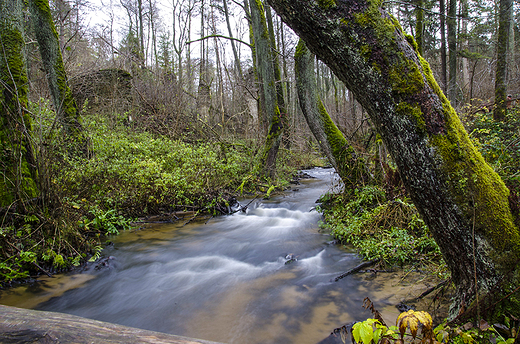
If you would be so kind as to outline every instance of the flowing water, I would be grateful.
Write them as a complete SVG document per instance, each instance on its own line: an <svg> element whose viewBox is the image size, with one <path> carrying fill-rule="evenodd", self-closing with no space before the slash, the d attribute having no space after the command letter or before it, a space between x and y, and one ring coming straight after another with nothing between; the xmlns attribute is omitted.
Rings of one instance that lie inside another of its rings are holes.
<svg viewBox="0 0 520 344"><path fill-rule="evenodd" d="M363 298L368 297L392 320L398 312L392 307L415 288L401 284L396 276L365 274L352 275L337 282L329 282L335 277L360 263L358 256L352 251L330 243L330 235L320 232L318 226L321 215L314 210L316 200L335 185L332 169L315 169L306 172L317 178L305 180L291 191L267 201L255 200L249 205L247 212L213 218L204 222L155 224L124 233L111 239L115 242L102 252L105 257L111 256L106 266L91 264L82 272L42 279L37 283L0 292L0 304L41 310L63 312L103 321L179 335L227 343L316 343L328 336L333 329L351 321L365 319L372 314L362 308ZM289 254L297 260L286 264Z"/></svg>

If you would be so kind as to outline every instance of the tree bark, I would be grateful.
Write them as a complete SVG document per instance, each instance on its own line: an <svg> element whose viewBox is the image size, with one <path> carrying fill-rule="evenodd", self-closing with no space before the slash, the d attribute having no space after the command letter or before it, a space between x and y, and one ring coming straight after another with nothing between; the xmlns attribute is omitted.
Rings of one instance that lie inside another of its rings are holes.
<svg viewBox="0 0 520 344"><path fill-rule="evenodd" d="M446 44L446 30L445 23L446 21L445 0L439 0L440 22L441 49L440 54L441 52L441 86L444 93L448 92L447 91L447 67Z"/></svg>
<svg viewBox="0 0 520 344"><path fill-rule="evenodd" d="M436 83L428 63L419 55L413 38L405 35L398 22L383 10L383 1L347 0L268 0L282 18L306 43L308 48L330 67L355 95L368 114L398 167L404 184L436 241L451 272L457 291L451 310L451 318L476 301L476 295L491 292L503 279L509 282L498 285L505 290L518 284L517 270L520 256L520 233L514 223L508 200L509 191L500 178L484 160L467 135L456 113Z"/></svg>
<svg viewBox="0 0 520 344"><path fill-rule="evenodd" d="M507 80L509 40L513 9L513 0L500 0L499 12L499 25L497 43L497 60L495 84L495 107L493 111L493 117L496 121L500 121L504 120L507 113Z"/></svg>
<svg viewBox="0 0 520 344"><path fill-rule="evenodd" d="M76 343L80 344L105 343L119 343L136 344L140 343L161 344L218 344L218 343L145 330L88 319L68 314L30 310L0 305L0 312L3 316L0 320L0 342L5 344L12 343Z"/></svg>
<svg viewBox="0 0 520 344"><path fill-rule="evenodd" d="M208 62L206 56L206 40L201 40L200 58L199 75L199 79L197 99L197 103L198 117L203 122L209 123L210 119L211 103L211 90L209 82L209 73ZM204 25L204 18L205 20L204 7L205 7L204 0L202 0L200 7L201 9L201 38L205 36Z"/></svg>
<svg viewBox="0 0 520 344"><path fill-rule="evenodd" d="M330 117L317 93L314 66L314 57L306 47L304 42L300 40L296 49L295 58L295 70L296 84L300 107L312 133L318 142L320 147L331 163L344 183L346 190L353 190L358 186L366 181L366 177L364 171L364 162L356 153L354 149L347 141Z"/></svg>
<svg viewBox="0 0 520 344"><path fill-rule="evenodd" d="M39 194L35 164L32 148L30 144L30 136L32 124L31 119L26 110L27 104L28 82L24 54L24 46L23 29L24 25L23 14L23 0L0 0L0 149L0 208L11 207L15 202L20 201L23 208L25 200L35 197Z"/></svg>
<svg viewBox="0 0 520 344"><path fill-rule="evenodd" d="M274 48L271 41L268 28L263 3L259 0L250 0L250 6L251 24L253 29L254 43L258 73L260 79L263 104L261 108L264 112L264 116L268 117L269 122L267 135L265 143L259 154L259 165L260 175L267 179L274 179L274 175L276 166L276 158L281 141L283 130L283 123L278 102L278 98L279 94L276 87L276 81Z"/></svg>
<svg viewBox="0 0 520 344"><path fill-rule="evenodd" d="M456 16L457 4L457 0L449 0L448 19L447 18L448 32L448 44L449 66L448 94L448 98L454 106L457 106L457 23Z"/></svg>
<svg viewBox="0 0 520 344"><path fill-rule="evenodd" d="M468 24L469 14L469 8L468 0L461 0L461 25L460 29L461 35L461 51L467 56L462 56L462 80L461 84L462 88L463 100L464 104L472 102L469 96L470 90L470 75L469 71L470 65L469 66L470 61L467 55L469 52Z"/></svg>
<svg viewBox="0 0 520 344"><path fill-rule="evenodd" d="M85 152L88 148L88 141L84 134L83 128L80 122L80 118L76 103L67 82L67 77L65 71L57 33L52 18L49 5L49 0L29 0L31 16L34 28L45 70L56 113L62 124L68 137L72 141L73 151L81 151Z"/></svg>
<svg viewBox="0 0 520 344"><path fill-rule="evenodd" d="M417 43L418 49L419 54L423 55L424 41L423 43L424 23L424 1L422 0L415 0L416 8L415 13L416 11L416 26L415 39Z"/></svg>

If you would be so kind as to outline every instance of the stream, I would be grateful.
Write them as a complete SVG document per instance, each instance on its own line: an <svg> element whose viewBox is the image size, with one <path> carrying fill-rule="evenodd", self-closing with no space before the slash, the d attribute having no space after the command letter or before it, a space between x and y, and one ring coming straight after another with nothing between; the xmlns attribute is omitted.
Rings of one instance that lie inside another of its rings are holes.
<svg viewBox="0 0 520 344"><path fill-rule="evenodd" d="M361 320L371 317L371 313L362 307L364 297L369 297L388 320L389 325L394 323L398 312L394 305L405 298L411 298L419 287L402 282L398 273L364 273L351 275L337 282L329 282L335 277L362 262L354 251L331 243L332 237L319 231L318 224L322 216L313 209L320 195L332 190L338 184L331 169L313 169L306 172L316 178L303 180L291 190L267 200L256 199L252 201L246 212L195 221L185 225L185 221L163 224L147 224L142 228L125 232L111 239L114 243L103 250L103 256L108 257L106 266L90 263L84 270L48 278L39 278L37 283L0 291L0 304L32 309L61 312L118 324L190 337L226 343L286 343L315 344L327 337L333 329L355 320ZM243 206L251 200L239 200ZM286 264L290 256L296 259Z"/></svg>

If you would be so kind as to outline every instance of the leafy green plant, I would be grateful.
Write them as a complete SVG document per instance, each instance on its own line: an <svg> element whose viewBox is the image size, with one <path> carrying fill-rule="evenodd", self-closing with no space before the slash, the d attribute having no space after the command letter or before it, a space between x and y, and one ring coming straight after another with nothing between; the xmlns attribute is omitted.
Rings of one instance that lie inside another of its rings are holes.
<svg viewBox="0 0 520 344"><path fill-rule="evenodd" d="M429 261L439 262L441 256L438 247L418 213L414 205L406 198L399 198L387 202L384 190L375 186L369 186L356 190L353 194L327 195L322 201L321 209L324 213L325 221L321 224L322 228L330 231L341 243L353 245L366 260L378 258L388 263L401 265L409 263L417 263Z"/></svg>
<svg viewBox="0 0 520 344"><path fill-rule="evenodd" d="M390 340L394 340L398 338L397 326L388 327L384 325L377 319L370 318L366 320L355 324L354 324L352 329L352 333L355 343L361 343L366 344L384 342L389 342Z"/></svg>
<svg viewBox="0 0 520 344"><path fill-rule="evenodd" d="M93 248L94 253L90 259L88 261L90 262L94 262L100 258L101 257L101 253L103 249L104 248L100 245L98 245Z"/></svg>
<svg viewBox="0 0 520 344"><path fill-rule="evenodd" d="M86 230L90 230L92 229L98 231L105 232L106 235L113 234L119 234L119 229L126 230L131 228L132 220L126 218L121 215L116 214L116 210L112 209L107 211L104 211L95 206L94 208L88 212L93 216L93 219L91 220L84 218L80 225L82 227Z"/></svg>
<svg viewBox="0 0 520 344"><path fill-rule="evenodd" d="M432 318L428 312L422 311L409 310L399 314L396 320L396 326L387 326L383 319L381 314L375 309L373 303L366 297L362 306L371 310L375 318L370 318L360 322L356 322L352 327L351 331L352 337L354 343L372 344L394 344L414 343L418 340L422 343L430 343L434 344L451 343L469 344L474 343L513 344L519 333L518 323L512 324L510 318L506 317L504 318L505 325L497 324L491 326L482 320L477 328L471 322L462 326L455 326L451 327L445 323L446 321L434 328ZM495 328L500 325L502 332L508 332L505 336Z"/></svg>
<svg viewBox="0 0 520 344"><path fill-rule="evenodd" d="M520 129L520 123L519 108L510 109L504 121L495 121L492 116L492 112L479 112L465 117L465 125L470 133L470 136L482 153L484 157L505 180L514 179L520 182Z"/></svg>

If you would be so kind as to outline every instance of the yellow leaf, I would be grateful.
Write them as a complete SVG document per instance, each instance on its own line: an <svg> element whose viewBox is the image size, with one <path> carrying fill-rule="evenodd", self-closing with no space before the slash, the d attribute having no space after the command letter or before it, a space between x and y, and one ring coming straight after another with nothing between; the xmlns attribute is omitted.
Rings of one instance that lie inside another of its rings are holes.
<svg viewBox="0 0 520 344"><path fill-rule="evenodd" d="M426 330L431 330L433 325L433 322L431 317L429 313L422 311L417 311L419 312L415 312L414 314L423 326L423 331Z"/></svg>
<svg viewBox="0 0 520 344"><path fill-rule="evenodd" d="M418 320L415 315L415 314L409 316L402 320L408 319L407 320L409 321L407 321L410 328L410 332L411 332L413 338L415 339L418 329Z"/></svg>
<svg viewBox="0 0 520 344"><path fill-rule="evenodd" d="M396 325L398 326L400 322L401 319L406 316L413 313L414 311L412 310L410 310L406 312L402 312L398 317L396 321Z"/></svg>
<svg viewBox="0 0 520 344"><path fill-rule="evenodd" d="M411 316L409 315L405 315L405 316L401 318L399 325L399 329L401 336L402 337L403 337L405 333L408 326L408 323L407 318Z"/></svg>
<svg viewBox="0 0 520 344"><path fill-rule="evenodd" d="M432 320L430 315L426 312L420 311L416 312L412 310L408 311L400 314L397 320L401 337L403 337L406 330L409 326L412 337L415 339L417 335L419 324L423 325L422 333L431 338L432 326Z"/></svg>

